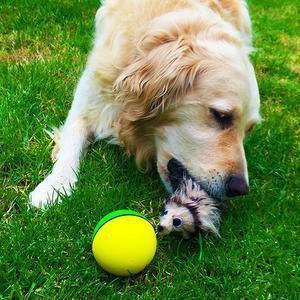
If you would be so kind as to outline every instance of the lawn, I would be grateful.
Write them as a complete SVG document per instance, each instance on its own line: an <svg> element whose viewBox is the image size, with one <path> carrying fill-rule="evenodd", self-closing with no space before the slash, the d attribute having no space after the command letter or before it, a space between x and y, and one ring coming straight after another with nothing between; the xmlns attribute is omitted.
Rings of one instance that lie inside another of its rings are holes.
<svg viewBox="0 0 300 300"><path fill-rule="evenodd" d="M43 212L27 211L26 205L28 194L51 169L50 155L52 144L44 130L63 122L70 106L75 85L83 69L92 42L94 17L99 0L47 0L1 0L0 5L0 250L0 298L27 299L45 298L76 299L80 298L169 299L299 299L299 240L297 241L299 209L299 179L296 175L299 154L297 140L299 132L299 62L299 0L274 1L270 0L253 0L249 2L253 23L255 52L253 56L261 93L263 122L245 142L251 183L251 192L248 196L232 200L224 217L221 229L222 239L210 237L203 241L203 260L198 262L199 247L197 239L186 241L176 236L171 236L159 241L159 247L154 261L141 275L130 279L116 278L105 273L96 265L91 252L91 236L94 227L101 216L117 208L129 208L142 212L155 223L165 192L156 173L142 174L136 168L133 160L128 158L121 149L103 142L94 144L82 165L77 188L71 197L64 199L63 203Z"/></svg>

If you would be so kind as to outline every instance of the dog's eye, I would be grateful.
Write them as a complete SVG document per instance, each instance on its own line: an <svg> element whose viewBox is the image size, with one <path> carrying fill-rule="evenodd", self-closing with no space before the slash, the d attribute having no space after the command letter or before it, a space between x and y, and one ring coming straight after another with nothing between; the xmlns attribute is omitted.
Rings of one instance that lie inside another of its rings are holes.
<svg viewBox="0 0 300 300"><path fill-rule="evenodd" d="M229 128L232 124L233 122L233 118L232 114L228 113L221 112L214 109L210 109L210 110L214 117L217 122L221 127L223 129Z"/></svg>
<svg viewBox="0 0 300 300"><path fill-rule="evenodd" d="M182 224L182 220L179 218L174 218L173 221L173 226L177 228L181 226Z"/></svg>

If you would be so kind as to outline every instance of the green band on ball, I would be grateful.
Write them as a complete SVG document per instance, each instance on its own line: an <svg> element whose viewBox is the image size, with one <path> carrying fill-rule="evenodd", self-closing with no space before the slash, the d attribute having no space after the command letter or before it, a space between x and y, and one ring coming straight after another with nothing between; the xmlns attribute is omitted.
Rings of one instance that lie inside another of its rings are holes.
<svg viewBox="0 0 300 300"><path fill-rule="evenodd" d="M99 230L104 224L113 219L121 216L125 216L128 215L140 217L144 219L149 222L149 220L141 214L135 211L123 209L121 210L114 211L106 215L102 218L101 219L96 226L93 232L92 239L92 241Z"/></svg>

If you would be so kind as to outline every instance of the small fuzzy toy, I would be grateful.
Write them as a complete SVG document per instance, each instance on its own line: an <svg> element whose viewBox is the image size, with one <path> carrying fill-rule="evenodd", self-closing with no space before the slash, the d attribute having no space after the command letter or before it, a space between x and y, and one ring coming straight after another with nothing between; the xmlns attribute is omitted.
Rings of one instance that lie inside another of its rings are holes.
<svg viewBox="0 0 300 300"><path fill-rule="evenodd" d="M186 169L177 161L173 159L169 163L168 168L171 175L170 180L174 192L167 199L164 203L158 226L158 231L164 235L171 233L173 231L181 233L184 238L189 238L191 234L199 231L210 232L218 236L219 236L220 212L218 202L210 197L201 186L200 183L196 182L188 173Z"/></svg>

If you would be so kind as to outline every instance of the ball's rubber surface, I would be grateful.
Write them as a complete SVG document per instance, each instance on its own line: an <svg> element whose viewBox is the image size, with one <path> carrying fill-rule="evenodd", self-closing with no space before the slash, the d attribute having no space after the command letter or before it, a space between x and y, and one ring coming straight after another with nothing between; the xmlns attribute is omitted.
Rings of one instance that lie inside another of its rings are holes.
<svg viewBox="0 0 300 300"><path fill-rule="evenodd" d="M104 224L112 219L113 219L120 216L131 215L139 216L139 217L143 218L148 221L143 215L135 211L126 209L127 210L123 209L121 210L117 210L110 213L101 218L101 219L96 226L93 233L92 239L94 239L94 237L98 231Z"/></svg>
<svg viewBox="0 0 300 300"><path fill-rule="evenodd" d="M134 212L134 214L130 213L133 211L124 210L115 212L104 217L97 225L94 232L93 239L92 249L96 260L102 268L108 272L118 276L129 276L141 272L152 260L156 251L157 242L155 232L151 224L143 217L138 213Z"/></svg>

